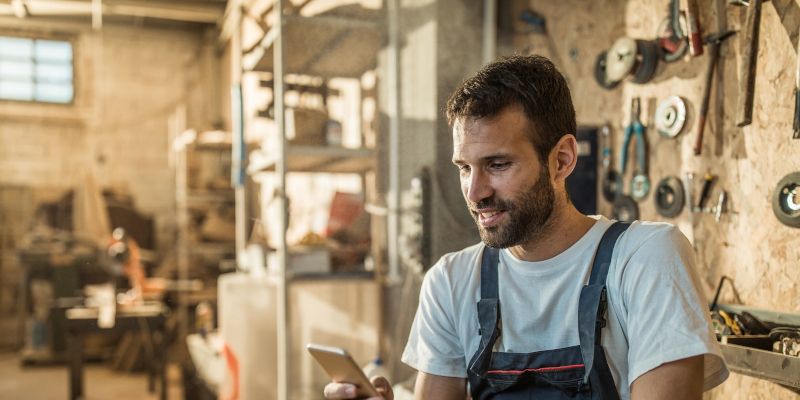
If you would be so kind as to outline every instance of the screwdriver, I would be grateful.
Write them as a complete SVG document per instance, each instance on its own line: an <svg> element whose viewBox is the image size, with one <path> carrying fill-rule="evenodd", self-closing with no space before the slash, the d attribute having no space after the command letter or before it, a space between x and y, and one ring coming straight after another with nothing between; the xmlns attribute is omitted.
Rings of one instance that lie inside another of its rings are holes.
<svg viewBox="0 0 800 400"><path fill-rule="evenodd" d="M708 196L709 191L711 184L714 180L714 176L708 172L704 177L704 182L698 204L698 208L702 209L705 202Z"/></svg>

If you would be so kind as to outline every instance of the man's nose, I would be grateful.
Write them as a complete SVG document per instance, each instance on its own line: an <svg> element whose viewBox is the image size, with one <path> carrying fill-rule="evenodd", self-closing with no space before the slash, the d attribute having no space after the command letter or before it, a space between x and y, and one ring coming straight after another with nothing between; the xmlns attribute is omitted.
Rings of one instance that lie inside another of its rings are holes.
<svg viewBox="0 0 800 400"><path fill-rule="evenodd" d="M480 170L472 173L465 183L466 184L465 191L465 196L468 201L472 203L477 203L482 200L489 197L493 194L493 191L486 176Z"/></svg>

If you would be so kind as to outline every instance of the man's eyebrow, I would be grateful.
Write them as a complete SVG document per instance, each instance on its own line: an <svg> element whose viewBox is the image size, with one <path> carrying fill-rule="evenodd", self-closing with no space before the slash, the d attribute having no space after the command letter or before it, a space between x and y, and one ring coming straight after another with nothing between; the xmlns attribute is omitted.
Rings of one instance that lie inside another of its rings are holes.
<svg viewBox="0 0 800 400"><path fill-rule="evenodd" d="M510 154L506 153L498 153L496 154L488 155L480 158L479 161L485 161L499 159L509 159L513 157ZM463 160L457 159L453 158L455 159L452 159L453 164L464 164Z"/></svg>

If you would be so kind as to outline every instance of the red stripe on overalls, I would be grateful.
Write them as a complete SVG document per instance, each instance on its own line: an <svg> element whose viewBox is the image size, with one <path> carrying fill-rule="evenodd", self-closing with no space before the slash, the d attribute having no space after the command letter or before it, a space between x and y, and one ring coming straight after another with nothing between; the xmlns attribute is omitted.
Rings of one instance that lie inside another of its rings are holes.
<svg viewBox="0 0 800 400"><path fill-rule="evenodd" d="M521 374L525 372L534 371L550 371L563 370L584 367L584 363L579 365L562 366L554 367L549 367L534 369L527 369L520 371L498 371L500 370L492 371L488 371L488 373L514 374Z"/></svg>

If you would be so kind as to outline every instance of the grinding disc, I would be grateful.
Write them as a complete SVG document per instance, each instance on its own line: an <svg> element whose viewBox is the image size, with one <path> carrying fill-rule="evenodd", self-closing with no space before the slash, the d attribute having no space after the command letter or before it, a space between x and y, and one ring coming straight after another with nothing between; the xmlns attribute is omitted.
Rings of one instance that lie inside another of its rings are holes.
<svg viewBox="0 0 800 400"><path fill-rule="evenodd" d="M641 202L646 198L649 193L650 187L650 183L649 179L646 174L641 173L637 173L633 178L631 182L631 194L634 200Z"/></svg>
<svg viewBox="0 0 800 400"><path fill-rule="evenodd" d="M615 81L608 78L606 70L607 51L603 51L598 57L596 61L594 75L597 82L602 88L607 89L611 89L615 87L620 81Z"/></svg>
<svg viewBox="0 0 800 400"><path fill-rule="evenodd" d="M667 218L674 218L682 211L685 200L683 185L679 178L673 176L662 179L658 184L654 196L656 209L659 214Z"/></svg>
<svg viewBox="0 0 800 400"><path fill-rule="evenodd" d="M660 59L665 62L670 63L679 60L685 53L688 48L688 40L682 34L678 35L674 30L671 19L667 18L659 25L657 33L657 42L660 49Z"/></svg>
<svg viewBox="0 0 800 400"><path fill-rule="evenodd" d="M678 96L673 95L661 102L657 108L655 114L655 127L664 138L673 138L680 133L684 125L686 117L686 107L684 101Z"/></svg>
<svg viewBox="0 0 800 400"><path fill-rule="evenodd" d="M615 171L609 170L604 177L602 183L602 190L604 198L609 202L613 202L616 197L622 194L622 189L623 185L622 180L622 176Z"/></svg>
<svg viewBox="0 0 800 400"><path fill-rule="evenodd" d="M612 214L614 219L623 222L632 222L638 219L639 212L637 203L630 197L622 194L615 199L612 208Z"/></svg>
<svg viewBox="0 0 800 400"><path fill-rule="evenodd" d="M800 172L794 172L785 176L778 184L773 192L772 201L773 212L781 223L791 227L800 228Z"/></svg>
<svg viewBox="0 0 800 400"><path fill-rule="evenodd" d="M606 70L607 78L614 81L620 81L630 73L635 67L637 63L638 46L635 40L629 37L623 36L617 40L607 52L606 65Z"/></svg>
<svg viewBox="0 0 800 400"><path fill-rule="evenodd" d="M646 83L654 76L658 61L658 57L657 46L653 42L639 39L637 39L636 42L638 50L637 60L640 60L632 72L634 76L633 83L643 84Z"/></svg>

